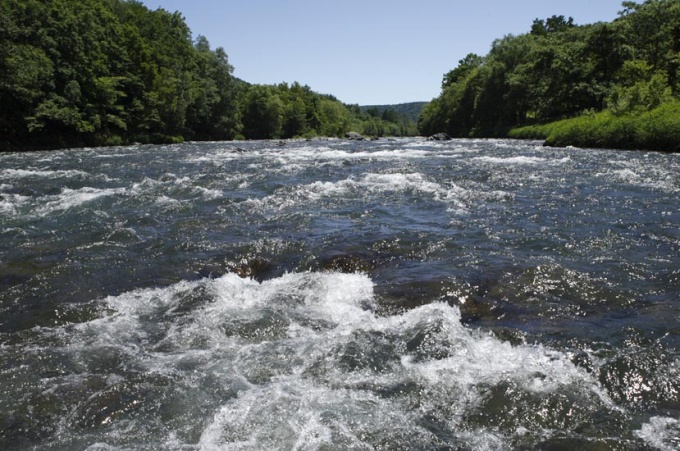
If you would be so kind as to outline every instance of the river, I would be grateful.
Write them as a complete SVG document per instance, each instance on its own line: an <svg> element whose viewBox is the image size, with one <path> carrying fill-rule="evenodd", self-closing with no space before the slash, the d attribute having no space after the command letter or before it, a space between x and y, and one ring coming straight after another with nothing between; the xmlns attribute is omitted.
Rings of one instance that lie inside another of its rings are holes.
<svg viewBox="0 0 680 451"><path fill-rule="evenodd" d="M675 450L680 441L680 154L541 147L537 142L505 140L463 140L383 139L363 142L339 140L203 143L0 154L0 449L91 450L513 450L518 449Z"/></svg>

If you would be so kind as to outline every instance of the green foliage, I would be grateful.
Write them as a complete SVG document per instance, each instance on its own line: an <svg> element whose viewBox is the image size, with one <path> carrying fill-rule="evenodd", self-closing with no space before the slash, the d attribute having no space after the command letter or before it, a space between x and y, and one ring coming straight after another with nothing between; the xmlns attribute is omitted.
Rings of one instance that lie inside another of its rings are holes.
<svg viewBox="0 0 680 451"><path fill-rule="evenodd" d="M536 19L529 33L517 36L507 36L494 42L491 51L483 58L469 55L444 77L441 95L424 108L418 123L420 132L427 135L443 131L453 136L500 136L512 129L511 136L534 138L553 137L552 143L569 143L580 146L585 139L597 146L626 147L629 138L660 148L647 134L650 129L666 136L660 127L675 131L666 118L672 117L673 108L663 109L680 96L680 3L676 0L648 0L643 3L625 2L619 18L612 22L577 27L571 18L556 16L543 20ZM517 126L535 123L543 124L557 121L555 125ZM590 138L576 136L580 133L591 134Z"/></svg>
<svg viewBox="0 0 680 451"><path fill-rule="evenodd" d="M0 150L88 145L108 145L135 142L173 143L185 140L260 139L306 137L319 135L342 136L350 129L377 136L416 134L415 122L394 111L382 112L371 118L357 107L343 104L332 96L318 94L298 83L269 86L250 85L233 77L226 52L221 48L212 50L207 39L199 35L195 40L180 13L171 13L162 9L152 11L136 0L7 0L0 3L0 104L13 107L0 110Z"/></svg>
<svg viewBox="0 0 680 451"><path fill-rule="evenodd" d="M317 110L321 121L321 125L319 131L322 136L342 136L349 130L350 118L348 110L340 102L329 99L321 99L317 105Z"/></svg>
<svg viewBox="0 0 680 451"><path fill-rule="evenodd" d="M520 139L545 139L546 145L628 149L643 149L667 152L680 152L680 101L673 100L653 109L620 115L608 111L576 117L546 124L521 127L510 131L509 136Z"/></svg>
<svg viewBox="0 0 680 451"><path fill-rule="evenodd" d="M418 134L417 120L427 102L411 102L402 104L390 105L375 105L356 107L355 116L364 123L360 126L356 127L357 130L362 130L365 135L374 137L387 136L414 136Z"/></svg>
<svg viewBox="0 0 680 451"><path fill-rule="evenodd" d="M243 103L243 131L245 135L252 139L264 139L279 138L281 135L283 122L284 106L274 87L256 85L251 87L246 94Z"/></svg>
<svg viewBox="0 0 680 451"><path fill-rule="evenodd" d="M476 54L470 53L464 59L460 60L458 65L456 68L444 75L442 83L443 90L447 87L466 79L471 72L483 64L484 59Z"/></svg>
<svg viewBox="0 0 680 451"><path fill-rule="evenodd" d="M99 145L112 143L170 141L186 138L230 138L236 133L236 94L231 75L232 69L223 50L211 51L205 38L199 38L194 46L190 31L180 14L161 10L151 11L137 1L113 0L11 0L0 3L0 100L3 105L14 105L12 109L5 108L0 115L1 148L54 147L72 145Z"/></svg>
<svg viewBox="0 0 680 451"><path fill-rule="evenodd" d="M630 112L650 110L672 99L672 91L668 83L668 75L663 71L655 71L650 64L643 60L633 60L625 62L619 74L621 82L613 87L607 99L607 107L616 114L622 114Z"/></svg>
<svg viewBox="0 0 680 451"><path fill-rule="evenodd" d="M531 34L544 36L550 33L566 31L569 28L574 27L573 18L570 16L567 20L561 15L559 16L553 16L545 20L535 19L531 28Z"/></svg>

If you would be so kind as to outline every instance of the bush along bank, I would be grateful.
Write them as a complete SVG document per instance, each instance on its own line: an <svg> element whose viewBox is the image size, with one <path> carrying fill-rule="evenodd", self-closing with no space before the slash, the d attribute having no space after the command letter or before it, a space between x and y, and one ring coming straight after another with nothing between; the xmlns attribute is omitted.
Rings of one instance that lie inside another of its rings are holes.
<svg viewBox="0 0 680 451"><path fill-rule="evenodd" d="M509 137L520 139L545 139L545 145L561 147L569 146L599 148L612 148L628 150L642 149L665 152L680 152L680 101L671 101L649 111L617 115L610 111L606 111L548 123L515 128L509 132Z"/></svg>

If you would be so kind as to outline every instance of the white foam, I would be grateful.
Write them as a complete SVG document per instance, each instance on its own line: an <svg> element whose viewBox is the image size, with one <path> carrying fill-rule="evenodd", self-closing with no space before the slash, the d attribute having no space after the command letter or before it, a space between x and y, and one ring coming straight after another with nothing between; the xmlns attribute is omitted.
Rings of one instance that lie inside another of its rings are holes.
<svg viewBox="0 0 680 451"><path fill-rule="evenodd" d="M383 317L374 314L374 285L364 274L318 273L289 273L262 283L230 274L214 280L184 281L165 288L140 289L101 300L101 318L61 329L61 334L68 343L66 350L80 360L99 349L115 349L131 367L144 368L145 372L170 376L177 384L195 389L211 384L229 388L239 395L225 399L213 415L206 418L198 447L202 449L264 449L273 446L290 449L314 449L328 445L346 448L372 446L366 439L369 435L414 437L414 443L424 443L433 438L420 424L424 412L445 408L447 427L456 431L467 410L479 404L489 386L508 381L517 389L540 394L573 390L593 404L613 406L592 376L571 363L567 355L541 346L512 346L484 333L462 326L458 309L438 301L395 316ZM458 437L467 443L491 448L505 439L501 434L485 430ZM378 391L396 386L414 386L417 393L384 397ZM414 395L420 408L411 406Z"/></svg>
<svg viewBox="0 0 680 451"><path fill-rule="evenodd" d="M649 445L661 451L676 451L680 446L680 420L673 418L656 416L651 418L647 423L642 425L641 429L634 433Z"/></svg>
<svg viewBox="0 0 680 451"><path fill-rule="evenodd" d="M24 205L31 199L30 196L25 196L18 194L6 194L0 192L0 213L13 214L17 213L17 208Z"/></svg>
<svg viewBox="0 0 680 451"><path fill-rule="evenodd" d="M334 147L322 146L301 146L283 150L279 147L249 150L243 153L235 153L231 150L222 149L210 155L205 155L198 157L192 157L188 161L194 163L203 163L210 162L214 164L236 160L243 160L252 161L252 167L258 169L263 167L276 172L287 172L303 170L312 162L316 165L322 165L326 164L339 165L346 161L371 160L382 161L415 160L431 158L434 154L439 158L459 158L461 153L464 149L460 147L438 149L436 153L422 148L432 149L432 144L420 144L416 142L403 141L374 147L370 150L345 150L339 142Z"/></svg>
<svg viewBox="0 0 680 451"><path fill-rule="evenodd" d="M342 446L368 446L360 438L364 432L378 432L382 436L392 436L399 431L409 430L411 434L424 433L418 426L419 411L413 411L399 400L382 399L367 391L351 387L378 386L388 387L395 384L413 382L423 387L419 403L424 411L441 402L452 402L448 409L460 413L450 419L453 430L468 406L476 404L481 396L476 387L512 380L521 389L540 393L555 390L570 385L581 387L597 401L606 398L590 375L572 365L566 355L540 347L526 346L516 347L462 327L457 310L445 304L431 304L396 317L385 318L346 316L348 324L296 341L299 348L307 350L300 370L274 378L268 384L256 386L224 405L204 432L200 442L202 448L237 448L257 449L269 442L293 449L294 444L305 449L313 444L328 443L331 437ZM353 341L353 333L376 333L380 336L402 336L406 341L427 323L438 325L429 339L453 354L450 358L412 362L412 356L403 356L400 362L394 362L388 373L367 368L349 372L340 365L342 356L333 355L333 349L346 346ZM298 375L306 368L319 366L324 369L322 377L316 380ZM478 430L476 434L491 449L492 444L502 442L502 438ZM442 401L446 393L457 393L455 398Z"/></svg>
<svg viewBox="0 0 680 451"><path fill-rule="evenodd" d="M381 192L388 191L400 191L413 190L425 193L436 193L442 190L441 186L437 183L428 181L421 173L405 173L379 174L369 173L364 176L362 184L369 189Z"/></svg>
<svg viewBox="0 0 680 451"><path fill-rule="evenodd" d="M570 156L555 160L544 158L529 156L520 156L503 158L501 157L495 157L483 156L481 157L475 157L474 160L497 164L512 165L557 165L567 163L571 161Z"/></svg>
<svg viewBox="0 0 680 451"><path fill-rule="evenodd" d="M0 212L3 213L10 214L14 214L16 210L16 209L13 202L11 202L5 198L4 200L0 201Z"/></svg>
<svg viewBox="0 0 680 451"><path fill-rule="evenodd" d="M465 207L460 199L469 194L467 191L452 183L447 187L427 179L422 173L391 173L387 174L373 173L368 173L359 178L350 178L334 182L322 182L318 181L305 185L283 188L271 195L260 199L251 198L246 201L246 205L251 208L261 208L279 210L295 207L299 205L334 198L344 200L369 196L379 196L400 193L412 192L429 196L435 201L450 205L452 211L464 211Z"/></svg>
<svg viewBox="0 0 680 451"><path fill-rule="evenodd" d="M626 168L622 169L615 169L597 173L596 177L605 179L615 183L623 183L635 186L646 187L669 193L675 193L680 192L680 186L675 168L646 167L634 162L623 162L609 162Z"/></svg>
<svg viewBox="0 0 680 451"><path fill-rule="evenodd" d="M87 172L76 170L52 170L30 169L5 169L0 172L0 177L11 179L19 179L32 177L53 178L67 178L90 177Z"/></svg>
<svg viewBox="0 0 680 451"><path fill-rule="evenodd" d="M180 203L180 201L169 197L164 195L159 195L155 202L156 204L161 206L166 205L176 205Z"/></svg>
<svg viewBox="0 0 680 451"><path fill-rule="evenodd" d="M628 182L633 182L639 180L640 176L631 169L625 169L621 170L613 171L612 175L617 179L621 181Z"/></svg>
<svg viewBox="0 0 680 451"><path fill-rule="evenodd" d="M55 196L46 196L48 201L37 209L37 213L41 215L53 213L54 212L68 210L82 205L97 199L125 193L125 188L120 188L100 189L89 187L84 187L76 190L64 188L60 194Z"/></svg>
<svg viewBox="0 0 680 451"><path fill-rule="evenodd" d="M158 180L145 177L141 182L137 182L132 185L130 192L136 195L155 194L158 196L157 203L162 204L180 200L173 197L180 197L183 199L196 197L200 197L206 200L212 200L224 197L223 190L208 188L197 184L189 177L178 177L174 174L166 173Z"/></svg>

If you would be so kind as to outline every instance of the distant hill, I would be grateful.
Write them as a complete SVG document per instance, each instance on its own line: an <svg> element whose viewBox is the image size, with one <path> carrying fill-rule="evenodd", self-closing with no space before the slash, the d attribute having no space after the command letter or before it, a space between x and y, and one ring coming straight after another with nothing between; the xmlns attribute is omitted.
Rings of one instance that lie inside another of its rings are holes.
<svg viewBox="0 0 680 451"><path fill-rule="evenodd" d="M407 117L416 123L423 108L428 102L422 102L414 102L391 105L374 105L360 106L361 110L367 111L372 110L377 110L379 115L381 115L387 110L393 110L401 116Z"/></svg>

